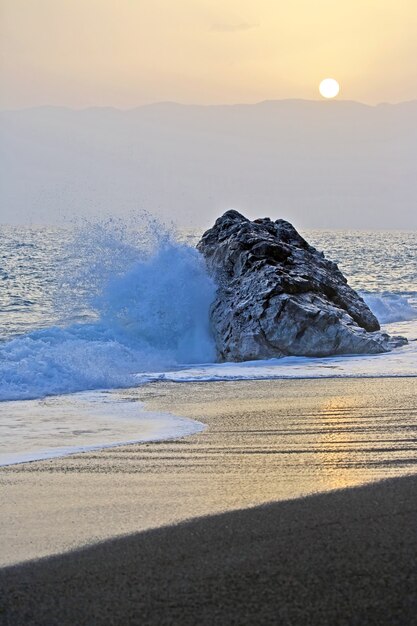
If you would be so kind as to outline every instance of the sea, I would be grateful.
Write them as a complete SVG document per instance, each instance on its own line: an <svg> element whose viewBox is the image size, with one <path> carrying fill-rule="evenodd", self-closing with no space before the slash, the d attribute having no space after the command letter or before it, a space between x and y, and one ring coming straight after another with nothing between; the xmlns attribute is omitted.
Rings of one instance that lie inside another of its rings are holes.
<svg viewBox="0 0 417 626"><path fill-rule="evenodd" d="M301 231L306 240L338 264L353 288L359 291L388 333L406 336L410 343L387 354L317 358L292 357L240 363L216 363L214 342L210 331L209 310L216 289L195 246L201 233L169 228L149 216L132 219L79 222L66 227L0 226L0 465L44 459L123 443L167 439L192 434L205 428L201 423L169 414L149 412L128 394L129 389L158 381L189 382L293 378L417 376L417 231Z"/></svg>

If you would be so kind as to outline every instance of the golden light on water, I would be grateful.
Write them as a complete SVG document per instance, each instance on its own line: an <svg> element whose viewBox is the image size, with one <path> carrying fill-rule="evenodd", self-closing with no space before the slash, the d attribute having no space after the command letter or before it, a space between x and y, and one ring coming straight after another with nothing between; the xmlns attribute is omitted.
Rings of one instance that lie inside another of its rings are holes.
<svg viewBox="0 0 417 626"><path fill-rule="evenodd" d="M334 78L328 78L321 81L319 88L320 93L324 98L329 99L335 98L339 94L340 88L339 84Z"/></svg>

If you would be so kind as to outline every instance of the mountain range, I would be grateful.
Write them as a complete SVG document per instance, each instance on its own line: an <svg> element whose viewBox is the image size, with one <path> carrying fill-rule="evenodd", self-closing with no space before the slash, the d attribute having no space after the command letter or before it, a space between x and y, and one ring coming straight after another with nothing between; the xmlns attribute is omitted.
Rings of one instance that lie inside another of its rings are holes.
<svg viewBox="0 0 417 626"><path fill-rule="evenodd" d="M285 218L301 228L358 229L417 229L417 101L371 106L344 100L327 101L281 100L239 105L200 106L160 103L124 110L101 107L76 110L60 107L46 107L0 112L0 223L60 223L78 216L123 215L143 209L183 226L206 227L227 208L234 208L251 217Z"/></svg>

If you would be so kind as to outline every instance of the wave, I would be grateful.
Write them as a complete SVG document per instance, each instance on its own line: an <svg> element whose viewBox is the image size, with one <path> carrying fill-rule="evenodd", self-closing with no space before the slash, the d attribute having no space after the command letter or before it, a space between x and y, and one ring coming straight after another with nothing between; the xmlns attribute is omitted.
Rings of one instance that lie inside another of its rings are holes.
<svg viewBox="0 0 417 626"><path fill-rule="evenodd" d="M85 390L134 386L137 382L135 376L139 372L170 368L185 364L211 362L215 360L215 346L210 332L209 308L215 294L215 286L207 274L202 256L192 247L179 243L165 230L160 230L160 236L151 240L142 233L136 242L127 242L118 232L114 233L111 227L102 229L98 238L86 232L84 248L76 246L76 252L82 259L80 271L64 281L60 307L67 310L67 319L83 308L92 308L89 322L45 328L12 338L0 345L0 400L30 399Z"/></svg>
<svg viewBox="0 0 417 626"><path fill-rule="evenodd" d="M401 294L391 292L375 293L361 291L360 294L368 306L377 318L381 324L389 324L397 322L417 320L417 293Z"/></svg>

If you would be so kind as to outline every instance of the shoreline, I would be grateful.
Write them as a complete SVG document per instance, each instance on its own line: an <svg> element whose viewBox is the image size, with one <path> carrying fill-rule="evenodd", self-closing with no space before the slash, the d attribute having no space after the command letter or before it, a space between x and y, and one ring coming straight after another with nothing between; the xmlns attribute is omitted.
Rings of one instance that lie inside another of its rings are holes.
<svg viewBox="0 0 417 626"><path fill-rule="evenodd" d="M103 449L116 446L172 439L197 432L205 427L201 423L166 412L145 411L143 403L138 400L124 399L122 390L103 390L82 392L33 400L22 401L0 402L0 420L2 437L0 441L0 468L24 462L33 462Z"/></svg>
<svg viewBox="0 0 417 626"><path fill-rule="evenodd" d="M122 447L133 445L140 445L148 443L154 443L174 440L191 436L197 432L203 432L207 426L196 420L189 419L190 422L194 422L196 426L193 432L183 434L169 435L165 435L149 439L145 438L128 441L122 441L111 443L105 443L93 445L80 446L76 448L70 448L65 452L61 449L55 452L41 452L42 456L10 462L4 463L0 462L0 468L12 467L29 463L34 463L56 459L62 459L70 456Z"/></svg>
<svg viewBox="0 0 417 626"><path fill-rule="evenodd" d="M379 375L338 375L291 377L246 378L186 381L160 380L151 381L138 387L95 390L90 390L54 396L47 396L44 400L53 400L91 393L105 394L112 393L116 396L125 394L134 393L139 397L141 390L146 390L149 386L166 384L191 386L201 384L242 383L261 383L277 381L291 382L296 381L359 380L375 379L379 380L394 379L392 380L402 379L417 378L417 374ZM191 436L196 432L158 436L154 438L144 438L75 446L62 447L57 451L50 449L36 453L22 453L22 457L33 454L33 458L22 458L22 460L0 463L0 468L8 467L25 463L33 463L55 459L59 459L74 455L120 447L168 441ZM204 431L207 425L192 417L184 417L165 410L164 414L155 407L153 411L147 410L146 405L143 414L154 418L156 414L160 414L162 418L167 416L176 419L194 422L196 428L202 427L200 431ZM30 399L22 402L33 402Z"/></svg>
<svg viewBox="0 0 417 626"><path fill-rule="evenodd" d="M240 381L183 384L163 383L124 391L132 401L139 400L151 411L167 411L183 417L192 417L208 425L205 431L180 439L114 447L42 461L0 467L0 494L4 504L0 512L0 525L4 528L0 548L2 566L61 553L116 537L178 523L188 519L254 507L270 502L287 500L417 472L417 450L414 433L417 428L417 382L416 378Z"/></svg>

